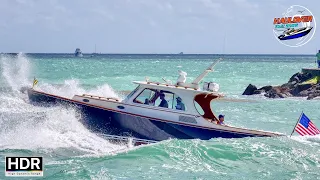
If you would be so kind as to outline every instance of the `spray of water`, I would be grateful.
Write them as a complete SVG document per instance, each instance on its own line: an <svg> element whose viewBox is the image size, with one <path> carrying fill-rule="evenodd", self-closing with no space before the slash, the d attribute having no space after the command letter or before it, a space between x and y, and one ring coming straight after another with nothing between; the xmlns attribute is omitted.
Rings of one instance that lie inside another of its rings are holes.
<svg viewBox="0 0 320 180"><path fill-rule="evenodd" d="M121 145L113 144L106 140L92 133L82 125L79 121L81 114L72 108L59 107L50 107L50 108L34 106L28 103L28 99L26 94L22 94L19 90L22 86L30 85L31 81L29 77L31 62L22 52L15 56L1 55L1 80L5 86L11 88L10 92L0 92L0 149L26 149L30 150L39 149L51 151L52 150L62 149L67 150L78 155L96 154L97 155L113 153L127 149L127 145ZM117 97L117 95L107 84L91 90L87 91L81 88L77 80L66 80L62 86L58 87L48 84L41 84L38 88L44 91L57 94L66 97L71 97L75 94L80 94L84 93L91 94L97 94L103 96L110 96Z"/></svg>
<svg viewBox="0 0 320 180"><path fill-rule="evenodd" d="M77 79L73 79L69 80L65 80L63 85L54 85L46 83L39 83L34 89L38 90L52 94L68 98L72 98L75 94L80 94L78 95L85 94L90 94L105 97L113 97L117 98L122 99L108 84L105 84L101 86L96 87L95 89L87 90L83 89Z"/></svg>
<svg viewBox="0 0 320 180"><path fill-rule="evenodd" d="M29 84L28 81L28 77L30 69L30 64L28 60L24 54L20 53L16 56L9 55L3 54L1 54L1 66L2 76L5 81L3 82L14 90L19 90L20 87L25 86Z"/></svg>

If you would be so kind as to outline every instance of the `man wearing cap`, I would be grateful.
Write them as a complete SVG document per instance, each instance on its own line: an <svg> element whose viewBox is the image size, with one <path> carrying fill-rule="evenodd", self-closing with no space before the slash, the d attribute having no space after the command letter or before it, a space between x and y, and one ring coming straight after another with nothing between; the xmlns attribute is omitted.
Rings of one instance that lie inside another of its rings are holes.
<svg viewBox="0 0 320 180"><path fill-rule="evenodd" d="M185 106L183 102L182 104L182 99L179 97L176 98L177 102L177 105L175 106L177 110L181 110L185 111Z"/></svg>
<svg viewBox="0 0 320 180"><path fill-rule="evenodd" d="M217 124L222 125L224 125L224 115L219 114L221 115L217 116L219 117L219 121L218 119Z"/></svg>
<svg viewBox="0 0 320 180"><path fill-rule="evenodd" d="M159 107L163 107L168 108L168 104L166 100L165 99L165 94L164 93L160 93L160 96L159 94L161 101L159 105Z"/></svg>

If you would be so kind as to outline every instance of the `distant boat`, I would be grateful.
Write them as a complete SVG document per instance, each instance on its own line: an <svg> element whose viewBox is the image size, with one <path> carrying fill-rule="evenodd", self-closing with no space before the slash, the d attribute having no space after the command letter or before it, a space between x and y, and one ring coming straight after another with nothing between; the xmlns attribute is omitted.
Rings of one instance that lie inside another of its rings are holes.
<svg viewBox="0 0 320 180"><path fill-rule="evenodd" d="M80 48L77 48L75 51L75 56L78 57L83 57L82 50L81 52Z"/></svg>
<svg viewBox="0 0 320 180"><path fill-rule="evenodd" d="M181 55L184 53L182 52L178 53Z"/></svg>
<svg viewBox="0 0 320 180"><path fill-rule="evenodd" d="M100 54L96 52L96 44L95 44L95 52L91 54L91 57L94 57L94 55ZM100 53L101 54L101 53Z"/></svg>
<svg viewBox="0 0 320 180"><path fill-rule="evenodd" d="M302 37L306 35L311 31L313 27L304 27L297 29L291 28L293 29L289 29L283 32L283 34L277 37L281 40L285 40L294 39Z"/></svg>

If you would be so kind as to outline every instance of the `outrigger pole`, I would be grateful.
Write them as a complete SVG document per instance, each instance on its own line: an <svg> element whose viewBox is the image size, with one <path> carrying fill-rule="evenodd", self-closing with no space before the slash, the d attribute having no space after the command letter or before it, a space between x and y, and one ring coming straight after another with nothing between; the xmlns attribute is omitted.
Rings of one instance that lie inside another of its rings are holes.
<svg viewBox="0 0 320 180"><path fill-rule="evenodd" d="M303 114L303 111L302 111L300 116L297 121L293 129L291 135L290 133L290 138L294 132L295 129L297 125Z"/></svg>
<svg viewBox="0 0 320 180"><path fill-rule="evenodd" d="M199 83L208 73L213 71L213 67L217 64L223 59L221 58L218 59L218 60L213 63L201 74L192 82L192 84L196 85L200 84Z"/></svg>
<svg viewBox="0 0 320 180"><path fill-rule="evenodd" d="M191 83L177 82L177 85L184 87L193 88L196 90L199 89L199 83L208 73L213 71L213 67L219 62L223 59L221 58L218 59L218 60L213 63L205 70Z"/></svg>

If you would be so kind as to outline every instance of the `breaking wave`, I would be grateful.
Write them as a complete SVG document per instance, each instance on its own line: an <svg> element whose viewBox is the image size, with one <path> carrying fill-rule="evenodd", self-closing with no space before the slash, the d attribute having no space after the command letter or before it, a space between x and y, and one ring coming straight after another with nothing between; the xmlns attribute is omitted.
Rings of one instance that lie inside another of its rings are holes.
<svg viewBox="0 0 320 180"><path fill-rule="evenodd" d="M86 129L79 121L80 115L75 109L62 107L44 107L34 106L28 103L27 95L21 92L21 88L28 86L32 83L32 76L30 79L31 62L26 55L20 52L17 56L1 55L1 81L0 98L0 150L9 149L20 149L35 150L40 149L48 151L53 150L64 149L73 154L79 155L92 154L108 154L127 149L127 145L113 144ZM86 90L82 88L77 80L66 80L61 86L56 86L46 83L39 84L38 89L46 92L60 95L66 97L71 97L75 94L82 94L84 93L97 95L118 97L117 93L113 91L111 87L106 84L90 90Z"/></svg>

